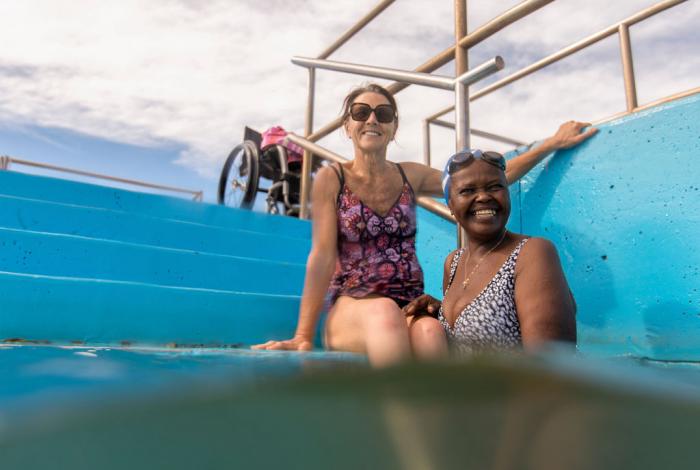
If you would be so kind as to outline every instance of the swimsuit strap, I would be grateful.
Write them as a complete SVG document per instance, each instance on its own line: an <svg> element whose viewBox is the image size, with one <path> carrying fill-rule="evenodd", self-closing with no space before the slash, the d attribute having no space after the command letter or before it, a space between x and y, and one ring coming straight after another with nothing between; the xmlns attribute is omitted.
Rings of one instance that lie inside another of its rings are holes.
<svg viewBox="0 0 700 470"><path fill-rule="evenodd" d="M344 172L341 164L338 164L338 168L337 169L335 165L330 165L330 168L335 172L340 184L342 190L342 187L345 183Z"/></svg>
<svg viewBox="0 0 700 470"><path fill-rule="evenodd" d="M404 183L408 183L408 181L404 171L400 164L396 163L396 165L402 177L402 179Z"/></svg>
<svg viewBox="0 0 700 470"><path fill-rule="evenodd" d="M338 168L334 165L330 165L330 167L335 173L339 181L340 186L339 189L338 194L336 198L336 205L339 205L341 196L345 183L344 172L342 166L342 164L338 163Z"/></svg>
<svg viewBox="0 0 700 470"><path fill-rule="evenodd" d="M456 250L453 256L450 267L450 275L449 280L443 295L445 295L451 286L453 281L456 274L456 270L459 260L465 249L461 248Z"/></svg>
<svg viewBox="0 0 700 470"><path fill-rule="evenodd" d="M396 165L398 168L402 177L403 181L403 183L409 187L412 193L413 192L414 192L413 188L405 174L404 170L400 164L396 163Z"/></svg>
<svg viewBox="0 0 700 470"><path fill-rule="evenodd" d="M344 171L342 165L343 164L338 163L338 168L334 165L330 165L337 177L339 181L340 186L338 194L336 200L339 202L345 183ZM404 185L408 185L409 189L414 193L412 186L409 181L403 169L400 164L396 163L395 164L399 171Z"/></svg>
<svg viewBox="0 0 700 470"><path fill-rule="evenodd" d="M460 258L463 254L466 248L459 248L455 253L451 262L450 269L450 275L448 283L445 291L443 294L444 296L452 284L456 274L456 269ZM527 237L519 241L515 248L513 249L508 257L501 267L505 266L508 262L517 260L517 258L524 244L531 238Z"/></svg>

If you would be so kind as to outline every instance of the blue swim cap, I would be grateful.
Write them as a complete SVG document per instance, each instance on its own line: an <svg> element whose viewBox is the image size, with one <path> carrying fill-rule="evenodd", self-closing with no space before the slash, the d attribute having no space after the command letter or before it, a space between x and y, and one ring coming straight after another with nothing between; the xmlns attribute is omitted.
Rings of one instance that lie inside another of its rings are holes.
<svg viewBox="0 0 700 470"><path fill-rule="evenodd" d="M466 149L451 156L447 161L444 168L442 178L442 187L444 194L445 201L449 203L449 192L451 179L451 175L458 169L457 165L468 162L471 159L483 160L487 163L497 167L505 172L506 164L504 157L500 153L490 151L484 152L478 149Z"/></svg>

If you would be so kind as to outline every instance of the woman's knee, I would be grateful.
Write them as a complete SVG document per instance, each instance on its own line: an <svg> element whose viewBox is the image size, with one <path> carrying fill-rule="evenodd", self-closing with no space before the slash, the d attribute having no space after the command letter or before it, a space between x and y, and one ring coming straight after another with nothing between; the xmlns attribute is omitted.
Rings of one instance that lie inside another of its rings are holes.
<svg viewBox="0 0 700 470"><path fill-rule="evenodd" d="M372 300L370 305L368 305L367 319L368 327L374 330L378 329L382 331L406 331L407 328L404 313L392 299L386 298L377 298Z"/></svg>
<svg viewBox="0 0 700 470"><path fill-rule="evenodd" d="M444 358L448 355L448 349L446 333L438 320L432 317L424 316L413 318L409 329L410 341L415 357L420 360L436 360Z"/></svg>
<svg viewBox="0 0 700 470"><path fill-rule="evenodd" d="M429 316L420 316L413 319L410 325L410 335L412 340L419 340L428 338L443 337L445 336L444 329L438 320Z"/></svg>

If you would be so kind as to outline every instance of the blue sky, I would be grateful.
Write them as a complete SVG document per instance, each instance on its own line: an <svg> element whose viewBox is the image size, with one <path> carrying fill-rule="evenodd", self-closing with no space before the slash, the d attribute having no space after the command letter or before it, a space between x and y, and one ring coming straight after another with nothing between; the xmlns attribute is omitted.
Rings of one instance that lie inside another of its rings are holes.
<svg viewBox="0 0 700 470"><path fill-rule="evenodd" d="M240 141L245 124L260 129L279 124L299 133L303 130L307 72L289 63L292 55L315 56L374 5L376 0L221 1L167 0L104 2L93 0L28 0L0 4L3 25L0 35L0 99L0 154L204 191L206 200L214 200L219 169L231 148ZM559 122L570 119L597 120L625 109L617 37L612 37L584 52L472 104L472 126L529 141L548 136ZM557 0L534 13L528 21L508 27L470 51L473 66L499 53L506 60L506 69L493 79L501 78L530 63L653 4L647 0L602 1ZM337 60L412 69L452 43L452 0L397 0L373 23L330 58ZM700 2L691 0L631 28L640 104L699 85ZM392 161L421 160L421 119L453 103L449 92L412 87L397 95L402 121L397 144L389 150ZM363 81L361 77L318 72L315 126L319 127L337 116L342 98L351 87ZM469 0L470 31L519 2L502 0ZM454 147L450 131L435 129L432 148L438 166ZM337 131L321 143L346 156L351 151L345 138ZM474 138L474 145L506 150L499 145ZM436 72L452 76L452 64Z"/></svg>
<svg viewBox="0 0 700 470"><path fill-rule="evenodd" d="M162 142L156 145L142 146L100 138L67 129L29 125L16 126L4 124L0 126L0 139L3 155L9 155L26 160L129 179L136 179L171 186L196 189L208 187L212 184L210 180L184 166L171 163L184 148L183 144L172 142ZM133 189L134 186L77 175L58 173L54 171L14 164L11 168L15 170L50 176L61 176L81 181ZM145 191L152 191L149 189L139 189Z"/></svg>

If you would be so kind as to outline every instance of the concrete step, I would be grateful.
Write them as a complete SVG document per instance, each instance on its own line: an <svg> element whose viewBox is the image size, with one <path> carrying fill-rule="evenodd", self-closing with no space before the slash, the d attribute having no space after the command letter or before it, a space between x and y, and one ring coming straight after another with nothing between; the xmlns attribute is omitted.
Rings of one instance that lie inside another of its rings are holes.
<svg viewBox="0 0 700 470"><path fill-rule="evenodd" d="M271 294L298 295L303 288L304 265L300 264L160 247L76 236L0 228L0 271L53 276L61 276L147 283L169 286L216 289Z"/></svg>
<svg viewBox="0 0 700 470"><path fill-rule="evenodd" d="M296 324L299 296L250 293L228 290L176 287L145 283L0 272L0 296L2 303L0 314L0 340L20 339L61 344L81 343L85 344L202 345L220 346L258 343L273 338L284 339L293 335Z"/></svg>
<svg viewBox="0 0 700 470"><path fill-rule="evenodd" d="M156 217L110 209L90 207L10 196L0 196L0 227L69 235L197 251L203 253L222 254L304 264L310 248L310 238L287 236L277 227L280 217L269 217L265 232L258 232L242 229L225 228L197 223Z"/></svg>
<svg viewBox="0 0 700 470"><path fill-rule="evenodd" d="M292 237L310 238L310 222L290 217L275 216L206 203L196 202L174 197L136 192L55 178L25 174L13 171L0 171L0 194L4 195L98 208L109 209L167 219L191 222L225 228L242 229L259 232L269 233L273 230L277 233ZM274 218L274 230L270 226L270 218Z"/></svg>

